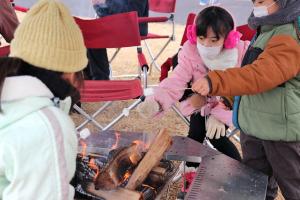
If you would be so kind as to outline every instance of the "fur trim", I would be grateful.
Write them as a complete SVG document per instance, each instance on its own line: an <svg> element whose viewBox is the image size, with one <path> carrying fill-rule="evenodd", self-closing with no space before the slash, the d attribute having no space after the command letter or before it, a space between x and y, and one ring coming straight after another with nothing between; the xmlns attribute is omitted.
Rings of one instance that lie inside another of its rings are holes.
<svg viewBox="0 0 300 200"><path fill-rule="evenodd" d="M209 70L224 70L228 68L231 68L236 67L237 63L238 65L238 49L236 48L232 49L223 49L220 54L216 58L212 59L208 59L204 57L202 57L202 59L204 63Z"/></svg>

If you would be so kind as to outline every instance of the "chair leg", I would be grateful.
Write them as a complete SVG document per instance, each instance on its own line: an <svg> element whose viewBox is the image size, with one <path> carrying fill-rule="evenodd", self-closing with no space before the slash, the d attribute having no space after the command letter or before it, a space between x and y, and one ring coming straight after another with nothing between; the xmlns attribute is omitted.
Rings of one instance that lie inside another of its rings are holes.
<svg viewBox="0 0 300 200"><path fill-rule="evenodd" d="M152 67L154 63L154 67L159 71L160 71L160 68L156 62L155 59L158 59L154 57L157 57L155 56L154 55L147 42L146 41L145 39L144 42L144 43L147 51L151 59L151 64L148 66L150 67L149 71L149 75L153 74L152 73Z"/></svg>
<svg viewBox="0 0 300 200"><path fill-rule="evenodd" d="M237 128L231 131L227 131L227 134L226 134L228 138L233 137L239 144L240 142L240 138L241 137L237 136L237 134L239 131Z"/></svg>
<svg viewBox="0 0 300 200"><path fill-rule="evenodd" d="M148 42L147 44L146 40L144 40L144 43L147 51L150 57L152 62L150 63L152 63L154 58L154 56L149 46L148 47ZM153 64L151 64L149 70L149 75L153 74L152 73L152 65Z"/></svg>
<svg viewBox="0 0 300 200"><path fill-rule="evenodd" d="M211 143L206 137L203 143L203 144L208 146L209 147L213 149L215 149L213 145Z"/></svg>
<svg viewBox="0 0 300 200"><path fill-rule="evenodd" d="M132 104L128 107L123 109L122 113L118 116L106 126L102 129L104 131L110 129L110 128L124 117L126 116L127 117L132 109L133 109L144 100L141 100L145 97L141 97Z"/></svg>
<svg viewBox="0 0 300 200"><path fill-rule="evenodd" d="M86 118L88 119L83 123L77 127L76 126L76 130L80 130L83 127L89 122L94 122L92 123L96 125L95 126L101 130L103 129L103 126L98 123L95 119L88 114L82 109L75 104L74 107L75 111L76 110L82 115Z"/></svg>
<svg viewBox="0 0 300 200"><path fill-rule="evenodd" d="M168 40L164 45L159 52L155 57L153 61L151 62L150 66L154 64L156 67L157 69L157 66L160 72L160 68L156 62L158 58L163 52L172 40L170 37Z"/></svg>
<svg viewBox="0 0 300 200"><path fill-rule="evenodd" d="M98 110L91 116L88 114L82 109L75 104L74 107L75 111L76 110L85 117L88 119L86 120L75 129L79 130L91 121L101 130L103 129L103 126L98 123L95 119L95 117L99 114L105 109L112 104L112 101L108 101L110 102L107 102Z"/></svg>
<svg viewBox="0 0 300 200"><path fill-rule="evenodd" d="M109 61L109 63L110 65L115 58L121 49L122 48L118 48L114 53Z"/></svg>
<svg viewBox="0 0 300 200"><path fill-rule="evenodd" d="M148 53L151 59L151 62L149 66L150 68L149 73L151 76L153 64L155 68L159 71L161 71L160 67L157 63L157 60L159 57L163 52L172 40L172 36L171 38L169 38L167 42L164 45L157 55L154 56L154 55L147 42L144 39L144 43Z"/></svg>
<svg viewBox="0 0 300 200"><path fill-rule="evenodd" d="M185 122L187 126L190 126L190 122L188 118L183 115L175 105L173 105L172 108L179 117Z"/></svg>
<svg viewBox="0 0 300 200"><path fill-rule="evenodd" d="M142 81L144 89L148 87L148 74L146 66L145 68L144 66L142 71L143 73L143 77L142 75L143 79Z"/></svg>
<svg viewBox="0 0 300 200"><path fill-rule="evenodd" d="M236 135L233 135L233 137L239 144L240 142L240 137Z"/></svg>

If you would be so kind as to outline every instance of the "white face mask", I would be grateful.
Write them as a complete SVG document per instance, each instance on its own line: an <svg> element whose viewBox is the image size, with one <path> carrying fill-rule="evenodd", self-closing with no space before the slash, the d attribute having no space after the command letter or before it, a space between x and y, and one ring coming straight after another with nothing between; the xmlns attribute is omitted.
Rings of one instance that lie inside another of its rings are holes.
<svg viewBox="0 0 300 200"><path fill-rule="evenodd" d="M275 2L267 6L254 6L253 11L254 16L257 17L261 17L269 15L268 8L274 5L277 1L275 1Z"/></svg>
<svg viewBox="0 0 300 200"><path fill-rule="evenodd" d="M223 47L224 46L221 46L207 47L203 45L198 42L197 41L197 46L198 52L202 58L203 57L204 57L208 59L212 59L218 56L220 53Z"/></svg>

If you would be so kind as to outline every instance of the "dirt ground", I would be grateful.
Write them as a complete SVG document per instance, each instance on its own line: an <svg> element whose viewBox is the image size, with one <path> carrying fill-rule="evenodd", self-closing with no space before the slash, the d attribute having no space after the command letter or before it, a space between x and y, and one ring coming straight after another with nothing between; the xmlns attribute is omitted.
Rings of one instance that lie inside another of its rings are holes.
<svg viewBox="0 0 300 200"><path fill-rule="evenodd" d="M166 128L174 135L187 135L188 128L178 116L171 110L162 118L158 119L148 120L144 119L136 110L133 110L128 117L124 118L111 129L123 131L145 132L150 134L155 133L162 128ZM122 49L111 65L113 72L113 76L128 74L137 73L137 64L136 47ZM158 64L160 65L169 57L175 54L178 50L182 35L185 27L181 25L176 25L176 40L171 42L170 44L158 60ZM104 124L108 123L111 118L116 115L126 106L133 102L133 100L116 102L106 110L101 115L97 117L97 121ZM162 198L164 200L172 200L176 199L176 195L180 188L180 181L173 184L170 189L168 194L164 194ZM168 34L171 29L171 25L159 24L154 25L150 25L149 30L161 34ZM85 104L85 103L81 106L90 113L94 112L104 103L93 103ZM154 51L154 53L159 51L163 44L163 40L154 40L148 42ZM149 79L149 83L154 85L158 83L160 73L155 69L153 69ZM75 123L78 124L84 120L77 114L72 114ZM93 131L99 131L93 126L88 124L88 128ZM145 48L143 48L148 61L150 64L150 60ZM22 19L25 14L18 13L19 18ZM282 200L284 199L281 195L275 200ZM112 55L114 50L109 50L109 55Z"/></svg>

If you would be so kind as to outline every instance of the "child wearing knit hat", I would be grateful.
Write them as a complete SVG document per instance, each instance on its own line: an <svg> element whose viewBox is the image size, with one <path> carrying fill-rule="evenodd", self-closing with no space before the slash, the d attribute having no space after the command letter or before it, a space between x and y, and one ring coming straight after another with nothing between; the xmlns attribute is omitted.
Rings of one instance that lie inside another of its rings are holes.
<svg viewBox="0 0 300 200"><path fill-rule="evenodd" d="M81 71L87 65L86 50L81 31L65 6L56 0L41 0L31 8L15 32L14 38L11 43L11 52L9 58L0 58L0 103L1 107L0 118L0 199L7 200L28 199L51 200L70 200L74 198L74 189L69 183L75 172L77 148L77 138L74 124L68 114L71 105L77 102L80 96L77 88L81 83Z"/></svg>
<svg viewBox="0 0 300 200"><path fill-rule="evenodd" d="M243 162L249 166L261 171L269 176L269 181L266 199L271 200L276 199L278 187L279 186L284 197L288 200L296 200L300 199L300 100L300 64L299 60L300 54L300 0L252 0L254 5L253 12L248 20L249 26L257 30L257 34L250 47L246 53L242 63L243 68L234 68L223 71L213 71L209 72L207 77L199 80L193 84L192 89L202 95L237 95L234 107L234 119L235 126L240 128L241 132L241 141L243 156Z"/></svg>

